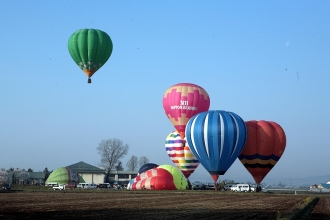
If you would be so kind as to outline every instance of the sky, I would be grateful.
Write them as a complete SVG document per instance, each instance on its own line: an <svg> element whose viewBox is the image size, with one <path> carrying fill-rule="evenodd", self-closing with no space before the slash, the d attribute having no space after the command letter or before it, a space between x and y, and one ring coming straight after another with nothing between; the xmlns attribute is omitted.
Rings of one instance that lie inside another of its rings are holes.
<svg viewBox="0 0 330 220"><path fill-rule="evenodd" d="M313 176L327 175L330 181L329 165L330 101L329 95L330 75L330 2L325 0L315 1L216 1L161 0L157 1L93 1L89 0L55 1L32 0L28 1L2 0L0 4L1 27L0 56L0 167L7 169L14 167L41 171L46 167L51 170L83 161L97 167L101 159L96 149L101 140L117 138L129 145L129 153L121 160L124 166L131 156L145 156L153 163L174 165L165 151L165 139L174 128L163 111L162 96L171 85L184 82L197 84L207 90L211 101L210 110L224 110L234 112L245 120L273 120L283 127L287 138L287 144L283 156L266 177L264 183L294 183L302 178ZM107 63L93 75L91 84L87 84L87 77L73 61L67 47L69 37L76 31L84 28L99 29L109 34L113 43L113 52ZM237 181L254 181L240 161L236 160L221 179L229 179ZM190 177L191 181L213 182L209 173L200 165Z"/></svg>

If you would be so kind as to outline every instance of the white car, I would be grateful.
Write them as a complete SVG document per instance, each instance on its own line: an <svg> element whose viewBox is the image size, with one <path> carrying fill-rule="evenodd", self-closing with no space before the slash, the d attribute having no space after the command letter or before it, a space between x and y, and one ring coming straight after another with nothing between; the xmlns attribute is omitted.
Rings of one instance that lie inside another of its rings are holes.
<svg viewBox="0 0 330 220"><path fill-rule="evenodd" d="M225 190L223 191L227 191L232 189L230 188L234 186L237 184L226 184L223 189Z"/></svg>
<svg viewBox="0 0 330 220"><path fill-rule="evenodd" d="M54 190L65 190L65 185L63 184L59 184L58 186L54 186L53 189Z"/></svg>

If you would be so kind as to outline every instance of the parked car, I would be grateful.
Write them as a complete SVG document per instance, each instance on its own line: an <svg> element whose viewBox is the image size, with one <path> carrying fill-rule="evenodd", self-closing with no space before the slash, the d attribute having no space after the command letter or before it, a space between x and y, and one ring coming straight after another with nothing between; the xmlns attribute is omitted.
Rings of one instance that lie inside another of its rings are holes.
<svg viewBox="0 0 330 220"><path fill-rule="evenodd" d="M59 184L58 186L54 186L53 189L54 190L65 190L65 185L63 184Z"/></svg>
<svg viewBox="0 0 330 220"><path fill-rule="evenodd" d="M206 185L205 183L204 189L207 190L215 190L214 184L212 183L207 183Z"/></svg>
<svg viewBox="0 0 330 220"><path fill-rule="evenodd" d="M98 185L97 183L97 188L111 188L111 185L108 183L99 183Z"/></svg>
<svg viewBox="0 0 330 220"><path fill-rule="evenodd" d="M248 184L237 184L231 187L231 191L238 192L254 192L255 190L256 189Z"/></svg>
<svg viewBox="0 0 330 220"><path fill-rule="evenodd" d="M124 189L121 185L117 184L113 184L113 187L111 188L116 189Z"/></svg>
<svg viewBox="0 0 330 220"><path fill-rule="evenodd" d="M202 190L203 189L202 185L198 184L193 184L192 186L192 190Z"/></svg>
<svg viewBox="0 0 330 220"><path fill-rule="evenodd" d="M76 187L79 188L84 188L85 184L83 183L79 183L79 185L78 183Z"/></svg>
<svg viewBox="0 0 330 220"><path fill-rule="evenodd" d="M224 191L230 191L231 190L231 186L232 187L237 184L226 184L223 188Z"/></svg>
<svg viewBox="0 0 330 220"><path fill-rule="evenodd" d="M92 189L97 188L96 184L92 183L81 183L77 185L77 188Z"/></svg>
<svg viewBox="0 0 330 220"><path fill-rule="evenodd" d="M87 189L93 189L97 188L96 184L90 183L88 184L86 184L85 187Z"/></svg>
<svg viewBox="0 0 330 220"><path fill-rule="evenodd" d="M10 190L11 188L10 184L3 184L2 189L5 190Z"/></svg>

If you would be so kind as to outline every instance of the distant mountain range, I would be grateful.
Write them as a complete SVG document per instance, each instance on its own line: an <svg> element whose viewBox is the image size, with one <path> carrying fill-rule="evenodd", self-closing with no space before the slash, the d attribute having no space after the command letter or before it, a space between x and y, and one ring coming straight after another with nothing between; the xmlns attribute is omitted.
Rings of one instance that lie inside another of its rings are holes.
<svg viewBox="0 0 330 220"><path fill-rule="evenodd" d="M330 175L323 175L319 176L314 176L298 179L293 179L292 181L292 185L298 186L296 185L303 186L312 185L316 184L325 183L329 181L330 181ZM290 184L288 183L287 183L285 184Z"/></svg>

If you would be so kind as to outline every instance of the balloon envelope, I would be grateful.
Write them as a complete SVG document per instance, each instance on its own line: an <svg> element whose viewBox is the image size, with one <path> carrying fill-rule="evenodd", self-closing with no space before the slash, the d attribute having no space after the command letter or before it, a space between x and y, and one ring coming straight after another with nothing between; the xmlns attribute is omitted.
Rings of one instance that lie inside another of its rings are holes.
<svg viewBox="0 0 330 220"><path fill-rule="evenodd" d="M251 121L247 121L246 124L248 130L248 134L246 143L239 157L240 160L253 177L257 184L260 184L261 182L272 168L274 167L281 157L285 149L286 143L286 136L284 131L280 125L275 122L262 120L258 121L253 120Z"/></svg>
<svg viewBox="0 0 330 220"><path fill-rule="evenodd" d="M84 72L89 78L100 68L104 65L109 58L111 54L113 49L113 45L110 36L106 33L100 30L94 29L82 29L78 30L71 35L68 42L68 49L71 56L75 62Z"/></svg>
<svg viewBox="0 0 330 220"><path fill-rule="evenodd" d="M246 140L246 127L244 121L235 113L218 110L210 111L200 113L190 119L187 125L186 132L186 138L191 150L198 160L211 175L214 181L217 181L218 177L226 173L226 172L236 159L242 150Z"/></svg>
<svg viewBox="0 0 330 220"><path fill-rule="evenodd" d="M72 170L67 167L60 167L53 171L49 176L46 181L46 184L53 182L55 182L59 184L74 184L83 183L85 182L81 176L76 172Z"/></svg>
<svg viewBox="0 0 330 220"><path fill-rule="evenodd" d="M152 169L146 171L135 178L131 186L131 189L134 190L148 189L151 190L185 190L188 184L187 181L180 171L178 170L174 167L170 165L162 165Z"/></svg>
<svg viewBox="0 0 330 220"><path fill-rule="evenodd" d="M150 169L158 167L158 165L153 163L145 163L147 164L142 165L139 170L138 173L140 174Z"/></svg>
<svg viewBox="0 0 330 220"><path fill-rule="evenodd" d="M182 139L180 135L177 131L173 131L168 135L166 139L165 144L166 151L173 162L181 171L187 179L192 174L198 166L199 165L199 161L197 159L191 151L188 145L185 140Z"/></svg>
<svg viewBox="0 0 330 220"><path fill-rule="evenodd" d="M210 100L209 96L205 90L201 87L197 85L189 83L180 83L172 86L164 93L163 100L163 106L165 113L171 122L179 133L183 140L185 136L185 131L186 125L190 118L195 115L201 112L208 111L210 104Z"/></svg>

